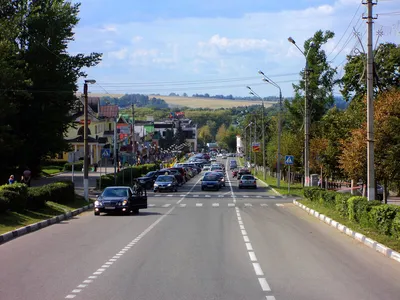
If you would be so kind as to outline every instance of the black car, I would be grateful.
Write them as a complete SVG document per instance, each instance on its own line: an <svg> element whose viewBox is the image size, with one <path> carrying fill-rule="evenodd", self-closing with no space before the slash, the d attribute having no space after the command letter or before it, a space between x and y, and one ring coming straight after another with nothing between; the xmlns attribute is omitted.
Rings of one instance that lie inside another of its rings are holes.
<svg viewBox="0 0 400 300"><path fill-rule="evenodd" d="M163 169L159 171L160 175L173 175L177 179L178 183L180 186L184 184L185 183L184 178L181 174L179 170L173 169Z"/></svg>
<svg viewBox="0 0 400 300"><path fill-rule="evenodd" d="M129 187L125 186L113 186L105 188L101 195L97 199L94 204L94 213L97 217L102 212L120 212L128 214L133 211L133 212L138 213L140 209L147 209L147 195L145 190L134 190Z"/></svg>
<svg viewBox="0 0 400 300"><path fill-rule="evenodd" d="M150 172L149 172L144 176L137 178L137 179L141 185L147 189L149 189L153 187L155 181L159 175L160 175L158 171L152 171Z"/></svg>
<svg viewBox="0 0 400 300"><path fill-rule="evenodd" d="M157 179L154 184L154 192L161 191L173 191L177 192L178 190L178 182L174 175L159 175Z"/></svg>

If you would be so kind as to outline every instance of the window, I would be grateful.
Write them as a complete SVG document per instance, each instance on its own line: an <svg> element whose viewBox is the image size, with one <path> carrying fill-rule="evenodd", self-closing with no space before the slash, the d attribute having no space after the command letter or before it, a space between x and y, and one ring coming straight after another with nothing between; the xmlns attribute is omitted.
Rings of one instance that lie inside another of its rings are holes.
<svg viewBox="0 0 400 300"><path fill-rule="evenodd" d="M58 159L63 159L63 153L62 152L58 154Z"/></svg>
<svg viewBox="0 0 400 300"><path fill-rule="evenodd" d="M110 122L109 124L109 131L113 130L112 129L112 127L110 126L112 126Z"/></svg>

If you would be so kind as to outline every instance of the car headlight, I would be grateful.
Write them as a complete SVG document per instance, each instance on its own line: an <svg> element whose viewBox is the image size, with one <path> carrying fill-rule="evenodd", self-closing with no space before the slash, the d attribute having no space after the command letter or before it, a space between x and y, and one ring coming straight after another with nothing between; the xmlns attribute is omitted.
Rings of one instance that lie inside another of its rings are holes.
<svg viewBox="0 0 400 300"><path fill-rule="evenodd" d="M169 186L173 185L171 184L171 183L167 185Z"/></svg>
<svg viewBox="0 0 400 300"><path fill-rule="evenodd" d="M140 180L140 183L145 183L145 180Z"/></svg>
<svg viewBox="0 0 400 300"><path fill-rule="evenodd" d="M221 181L225 181L223 177L221 180Z"/></svg>
<svg viewBox="0 0 400 300"><path fill-rule="evenodd" d="M128 204L128 200L123 200L122 205L127 205Z"/></svg>
<svg viewBox="0 0 400 300"><path fill-rule="evenodd" d="M154 183L154 187L158 187L158 184Z"/></svg>
<svg viewBox="0 0 400 300"><path fill-rule="evenodd" d="M94 206L101 206L102 204L100 201L96 200L94 204L96 205Z"/></svg>

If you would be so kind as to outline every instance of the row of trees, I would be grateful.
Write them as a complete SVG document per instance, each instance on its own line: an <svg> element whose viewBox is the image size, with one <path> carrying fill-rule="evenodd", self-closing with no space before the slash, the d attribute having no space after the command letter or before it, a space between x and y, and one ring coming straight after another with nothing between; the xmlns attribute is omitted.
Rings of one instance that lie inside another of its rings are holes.
<svg viewBox="0 0 400 300"><path fill-rule="evenodd" d="M120 107L128 107L133 104L137 107L146 107L160 109L169 108L168 104L162 99L153 97L150 98L149 96L141 94L126 94L119 98L107 96L101 97L101 103L102 105L106 104L110 104L117 105Z"/></svg>
<svg viewBox="0 0 400 300"><path fill-rule="evenodd" d="M100 62L101 54L95 53L88 55L80 54L72 55L67 52L68 43L74 39L73 29L78 23L79 5L63 0L45 0L39 1L25 0L0 1L0 146L0 158L1 162L0 177L5 181L7 177L22 168L30 167L34 172L40 165L41 160L49 156L53 156L68 149L68 145L64 140L64 135L71 121L70 111L74 109L77 103L75 95L78 78L86 76L82 69L94 66Z"/></svg>
<svg viewBox="0 0 400 300"><path fill-rule="evenodd" d="M310 162L311 172L319 174L322 168L325 177L361 180L366 181L366 70L366 59L365 54L352 54L347 57L344 76L338 79L336 69L329 64L322 46L334 37L333 31L317 31L314 36L304 43L305 52L309 51L309 66L312 71L309 76L308 94L311 114L310 151ZM377 180L385 184L400 182L400 133L398 129L400 124L400 74L399 70L400 52L399 45L387 43L381 45L374 51L375 63L374 67L375 79L374 85L375 101L375 163ZM294 84L295 96L293 101L285 100L282 116L283 126L281 144L281 155L295 155L295 169L303 173L304 125L304 107L305 73L301 72L302 79L298 84ZM272 169L276 168L277 154L277 115L278 111L275 107L267 110L266 118L267 136L267 143L265 148L268 166ZM349 106L334 106L333 88L339 86L344 99L348 102ZM259 112L253 114L248 114L241 124L243 136L243 128L253 120L261 120L261 116ZM261 164L261 154L257 163ZM311 41L315 45L310 48Z"/></svg>

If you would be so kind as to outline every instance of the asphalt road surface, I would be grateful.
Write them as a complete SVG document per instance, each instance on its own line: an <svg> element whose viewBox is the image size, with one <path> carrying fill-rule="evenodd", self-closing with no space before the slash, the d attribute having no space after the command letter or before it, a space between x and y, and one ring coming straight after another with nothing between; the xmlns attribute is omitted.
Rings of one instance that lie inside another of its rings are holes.
<svg viewBox="0 0 400 300"><path fill-rule="evenodd" d="M227 187L218 191L201 191L199 174L175 193L155 194L150 192L148 209L131 216L103 215L96 218L92 212L87 212L75 218L24 236L0 246L0 300L54 300L58 299L111 300L220 300L252 300L256 299L279 300L317 300L400 299L400 265L368 248L321 222L291 204L291 199L281 197L260 184L258 190L238 190L236 179L229 179Z"/></svg>

